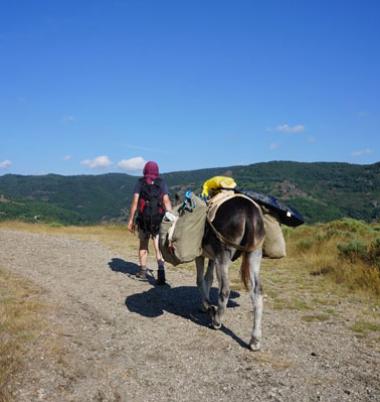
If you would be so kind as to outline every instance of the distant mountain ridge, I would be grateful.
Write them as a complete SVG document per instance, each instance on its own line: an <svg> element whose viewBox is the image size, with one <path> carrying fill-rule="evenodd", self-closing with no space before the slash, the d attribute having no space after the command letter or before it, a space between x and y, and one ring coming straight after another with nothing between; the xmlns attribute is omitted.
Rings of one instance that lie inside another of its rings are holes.
<svg viewBox="0 0 380 402"><path fill-rule="evenodd" d="M167 180L172 195L177 192L181 194L188 189L198 192L206 179L216 175L228 175L234 177L240 189L253 190L278 197L282 201L298 209L309 223L328 221L346 216L369 221L380 219L380 162L369 165L362 165L326 162L308 163L285 161L274 161L241 166L219 167L215 168L173 172L161 175ZM101 175L88 175L66 176L51 174L40 176L28 176L9 174L0 177L0 219L15 219L53 221L69 224L88 224L115 220L119 221L125 219L130 203L136 176L119 173L110 173Z"/></svg>

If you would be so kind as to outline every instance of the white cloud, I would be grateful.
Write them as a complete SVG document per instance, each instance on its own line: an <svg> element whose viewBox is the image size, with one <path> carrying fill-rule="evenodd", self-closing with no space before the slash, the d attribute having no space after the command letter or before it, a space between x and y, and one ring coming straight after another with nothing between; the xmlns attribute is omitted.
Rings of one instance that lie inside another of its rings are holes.
<svg viewBox="0 0 380 402"><path fill-rule="evenodd" d="M0 167L1 169L5 169L9 168L12 164L12 162L8 160L3 160L5 161L0 162Z"/></svg>
<svg viewBox="0 0 380 402"><path fill-rule="evenodd" d="M126 160L122 160L118 162L117 166L122 169L132 171L141 170L143 169L146 162L143 157L139 156L140 157L134 157Z"/></svg>
<svg viewBox="0 0 380 402"><path fill-rule="evenodd" d="M271 149L269 150L274 150L279 148L280 147L280 143L271 143L269 148Z"/></svg>
<svg viewBox="0 0 380 402"><path fill-rule="evenodd" d="M67 161L73 158L72 157L71 155L65 155L63 158L64 161Z"/></svg>
<svg viewBox="0 0 380 402"><path fill-rule="evenodd" d="M93 159L88 159L81 161L81 164L93 169L94 168L104 168L109 166L113 163L112 162L108 157L108 156L103 155L105 156L99 156Z"/></svg>
<svg viewBox="0 0 380 402"><path fill-rule="evenodd" d="M287 124L283 124L276 126L275 131L286 133L299 133L304 131L305 129L304 125L300 124L292 126L291 126Z"/></svg>
<svg viewBox="0 0 380 402"><path fill-rule="evenodd" d="M352 156L357 157L358 157L371 154L373 153L373 150L369 148L364 148L366 149L357 150L352 152Z"/></svg>

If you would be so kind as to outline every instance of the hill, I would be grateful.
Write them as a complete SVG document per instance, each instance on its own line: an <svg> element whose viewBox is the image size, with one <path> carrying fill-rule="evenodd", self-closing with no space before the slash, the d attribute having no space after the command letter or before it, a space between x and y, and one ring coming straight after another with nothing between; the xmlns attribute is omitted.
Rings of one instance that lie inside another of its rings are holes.
<svg viewBox="0 0 380 402"><path fill-rule="evenodd" d="M231 175L237 181L239 188L256 191L273 195L288 204L298 209L309 223L327 221L343 217L350 217L367 221L380 219L380 163L369 165L359 165L344 163L305 163L281 161L244 165L168 173L163 175L168 183L171 193L182 193L189 188L197 192L205 180L215 175ZM41 176L27 176L8 174L0 177L0 220L13 219L55 221L67 224L89 224L103 221L122 220L128 210L136 177L119 173L112 173L101 175L64 176L52 174Z"/></svg>

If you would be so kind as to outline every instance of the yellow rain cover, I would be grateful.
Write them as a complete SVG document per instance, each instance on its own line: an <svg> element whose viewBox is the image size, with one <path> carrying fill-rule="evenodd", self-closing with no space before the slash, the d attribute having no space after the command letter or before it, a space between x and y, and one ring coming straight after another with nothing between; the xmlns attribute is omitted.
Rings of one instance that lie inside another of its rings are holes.
<svg viewBox="0 0 380 402"><path fill-rule="evenodd" d="M233 178L224 176L215 176L211 178L204 182L202 190L202 195L203 197L207 197L213 193L220 189L234 189L237 185Z"/></svg>

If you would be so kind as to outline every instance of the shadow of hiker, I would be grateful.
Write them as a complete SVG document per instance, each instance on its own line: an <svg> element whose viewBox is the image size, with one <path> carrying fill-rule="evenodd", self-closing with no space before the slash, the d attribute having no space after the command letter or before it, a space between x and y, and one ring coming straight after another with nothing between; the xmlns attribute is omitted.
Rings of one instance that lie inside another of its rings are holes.
<svg viewBox="0 0 380 402"><path fill-rule="evenodd" d="M112 258L112 259L108 264L112 271L119 272L130 275L136 275L139 269L139 265L135 263L126 261L122 259L118 258Z"/></svg>
<svg viewBox="0 0 380 402"><path fill-rule="evenodd" d="M112 271L116 272L120 272L125 274L129 277L141 281L141 280L137 278L136 274L138 273L140 268L138 264L118 258L112 258L112 259L108 264L108 265ZM151 285L155 286L155 280L153 276L148 274L147 279L147 280Z"/></svg>

